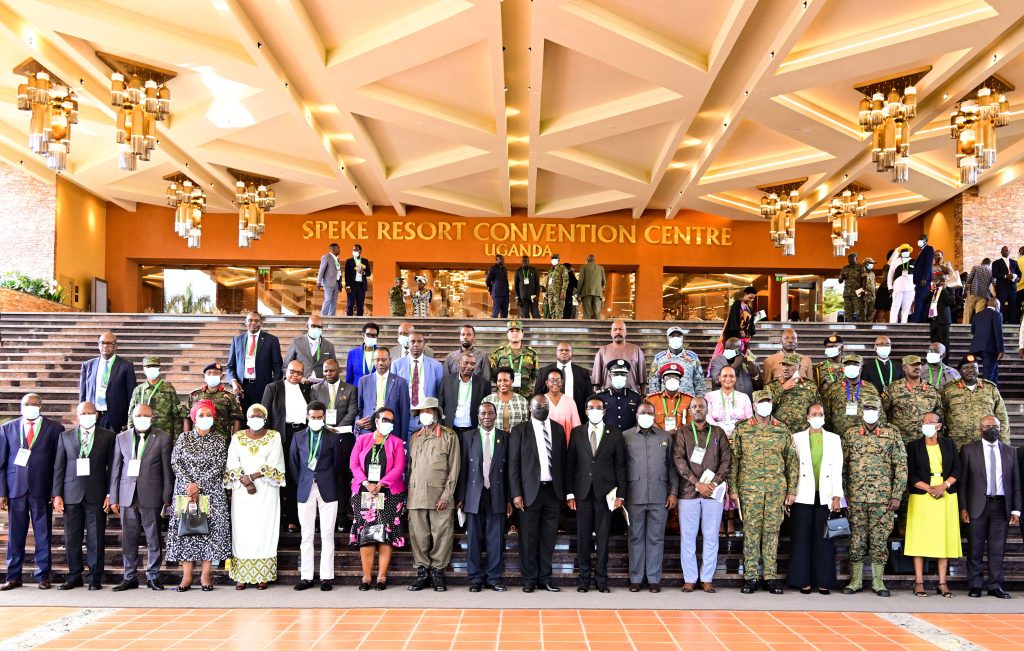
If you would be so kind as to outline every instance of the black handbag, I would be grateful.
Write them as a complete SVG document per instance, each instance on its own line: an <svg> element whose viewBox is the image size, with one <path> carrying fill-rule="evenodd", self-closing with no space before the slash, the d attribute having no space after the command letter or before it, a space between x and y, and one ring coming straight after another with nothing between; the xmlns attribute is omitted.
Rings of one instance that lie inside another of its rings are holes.
<svg viewBox="0 0 1024 651"><path fill-rule="evenodd" d="M849 521L847 517L843 516L834 517L830 516L825 522L823 530L823 535L824 539L832 541L851 537Z"/></svg>
<svg viewBox="0 0 1024 651"><path fill-rule="evenodd" d="M208 514L201 512L195 503L191 503L180 513L178 524L178 536L208 536L210 533Z"/></svg>

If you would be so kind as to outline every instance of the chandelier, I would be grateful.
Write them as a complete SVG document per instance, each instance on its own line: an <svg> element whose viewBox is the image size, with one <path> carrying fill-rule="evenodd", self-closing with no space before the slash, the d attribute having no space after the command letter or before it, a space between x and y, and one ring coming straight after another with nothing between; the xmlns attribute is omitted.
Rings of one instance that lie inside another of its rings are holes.
<svg viewBox="0 0 1024 651"><path fill-rule="evenodd" d="M276 206L276 192L271 186L280 180L274 178L261 176L229 168L229 172L236 180L234 204L239 208L239 247L244 248L250 247L253 240L259 240L265 231L265 214Z"/></svg>
<svg viewBox="0 0 1024 651"><path fill-rule="evenodd" d="M863 193L870 188L852 182L841 194L833 197L828 208L829 219L831 226L831 235L834 256L844 256L849 248L857 242L859 234L858 219L866 216L867 212L866 200Z"/></svg>
<svg viewBox="0 0 1024 651"><path fill-rule="evenodd" d="M1013 86L994 74L960 101L950 117L950 134L955 143L955 150L961 184L970 185L977 183L978 175L995 164L997 155L996 129L1008 125L1010 116L1009 104L1005 93L1014 90Z"/></svg>
<svg viewBox="0 0 1024 651"><path fill-rule="evenodd" d="M782 256L795 256L795 237L796 223L800 206L798 189L806 182L807 178L803 178L757 187L763 193L760 203L761 215L770 221L769 234L774 247L782 249Z"/></svg>
<svg viewBox="0 0 1024 651"><path fill-rule="evenodd" d="M78 99L70 87L33 59L28 59L15 68L14 73L25 76L25 83L19 84L17 91L17 109L31 112L28 144L31 151L44 157L48 168L57 172L66 171L67 159L70 149L71 125L78 123Z"/></svg>
<svg viewBox="0 0 1024 651"><path fill-rule="evenodd" d="M186 239L188 248L199 248L202 229L202 217L207 205L207 197L200 184L194 182L184 174L178 173L164 177L169 183L166 192L166 201L168 206L176 208L174 227L176 234Z"/></svg>
<svg viewBox="0 0 1024 651"><path fill-rule="evenodd" d="M153 67L107 53L97 52L96 56L112 69L110 104L117 109L115 140L118 146L118 168L122 171L136 171L137 160L149 161L158 143L156 135L156 122L165 121L170 112L170 91L166 83L176 76L174 72Z"/></svg>
<svg viewBox="0 0 1024 651"><path fill-rule="evenodd" d="M859 103L858 122L865 132L870 133L872 142L871 159L875 164L878 172L893 172L892 180L896 183L906 182L909 178L910 120L916 117L917 93L915 84L931 70L930 66L895 77L866 83L854 87L863 95Z"/></svg>

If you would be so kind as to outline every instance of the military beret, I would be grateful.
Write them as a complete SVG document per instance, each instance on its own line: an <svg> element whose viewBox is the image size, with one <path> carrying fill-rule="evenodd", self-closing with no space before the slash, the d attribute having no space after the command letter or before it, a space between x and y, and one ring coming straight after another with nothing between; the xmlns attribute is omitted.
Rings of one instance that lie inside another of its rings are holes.
<svg viewBox="0 0 1024 651"><path fill-rule="evenodd" d="M825 338L824 343L825 347L832 345L839 344L843 344L843 338L839 335L830 335L829 337Z"/></svg>
<svg viewBox="0 0 1024 651"><path fill-rule="evenodd" d="M861 404L863 409L867 409L869 408L879 410L881 409L881 402L878 398L871 396L866 396L861 400Z"/></svg>
<svg viewBox="0 0 1024 651"><path fill-rule="evenodd" d="M666 332L666 335L670 337L674 333L678 333L683 336L684 331L679 325L675 325L669 327Z"/></svg>
<svg viewBox="0 0 1024 651"><path fill-rule="evenodd" d="M214 362L205 366L203 370L204 373L214 370L218 371L223 373L223 367L219 362Z"/></svg>
<svg viewBox="0 0 1024 651"><path fill-rule="evenodd" d="M629 361L621 359L609 361L606 365L606 370L611 373L615 374L616 373L628 374L631 370L631 365Z"/></svg>
<svg viewBox="0 0 1024 651"><path fill-rule="evenodd" d="M911 354L903 356L901 360L902 364L907 366L921 364L923 361L919 355Z"/></svg>
<svg viewBox="0 0 1024 651"><path fill-rule="evenodd" d="M771 401L772 397L770 391L766 390L757 390L753 392L753 402L756 403L764 401Z"/></svg>
<svg viewBox="0 0 1024 651"><path fill-rule="evenodd" d="M793 352L791 353L784 353L782 360L782 364L789 365L798 366L801 362L801 355L797 353Z"/></svg>
<svg viewBox="0 0 1024 651"><path fill-rule="evenodd" d="M842 358L842 362L844 365L849 364L857 364L859 365L863 363L863 359L862 356L855 354L845 354Z"/></svg>
<svg viewBox="0 0 1024 651"><path fill-rule="evenodd" d="M679 362L668 362L662 365L661 365L658 372L660 377L670 374L675 374L681 376L684 374L684 368Z"/></svg>
<svg viewBox="0 0 1024 651"><path fill-rule="evenodd" d="M142 367L157 367L161 366L161 358L158 356L148 355L143 357Z"/></svg>
<svg viewBox="0 0 1024 651"><path fill-rule="evenodd" d="M551 258L552 259L560 259L560 255L557 253L552 253Z"/></svg>
<svg viewBox="0 0 1024 651"><path fill-rule="evenodd" d="M515 330L522 330L522 322L518 320L509 320L506 324L506 331L517 329Z"/></svg>
<svg viewBox="0 0 1024 651"><path fill-rule="evenodd" d="M961 360L958 367L962 367L969 364L980 363L980 361L976 355L972 354L966 354Z"/></svg>

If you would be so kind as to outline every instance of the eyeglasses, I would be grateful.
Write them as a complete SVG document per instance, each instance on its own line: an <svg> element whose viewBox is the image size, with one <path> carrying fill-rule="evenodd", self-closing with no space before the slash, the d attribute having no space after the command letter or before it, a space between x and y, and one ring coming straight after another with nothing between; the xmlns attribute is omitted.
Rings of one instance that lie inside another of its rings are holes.
<svg viewBox="0 0 1024 651"><path fill-rule="evenodd" d="M389 423L393 424L396 421L392 418L381 417L379 420L381 421L379 422Z"/></svg>
<svg viewBox="0 0 1024 651"><path fill-rule="evenodd" d="M290 375L299 375L301 376L303 372L300 370L288 369L287 372Z"/></svg>
<svg viewBox="0 0 1024 651"><path fill-rule="evenodd" d="M116 345L116 342L112 341L100 341L98 346L105 347L112 347Z"/></svg>

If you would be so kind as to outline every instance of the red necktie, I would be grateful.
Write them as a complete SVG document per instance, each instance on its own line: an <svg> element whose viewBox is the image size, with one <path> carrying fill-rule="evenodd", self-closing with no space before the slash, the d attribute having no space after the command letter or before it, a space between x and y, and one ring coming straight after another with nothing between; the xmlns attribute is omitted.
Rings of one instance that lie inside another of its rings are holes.
<svg viewBox="0 0 1024 651"><path fill-rule="evenodd" d="M250 344L248 354L250 357L255 355L256 347L256 335L250 335Z"/></svg>
<svg viewBox="0 0 1024 651"><path fill-rule="evenodd" d="M28 432L26 436L26 443L27 447L31 448L35 433L34 430L34 422L29 420L28 425Z"/></svg>
<svg viewBox="0 0 1024 651"><path fill-rule="evenodd" d="M419 382L418 361L413 360L413 369L411 382L412 406L415 407L418 405L419 391Z"/></svg>

